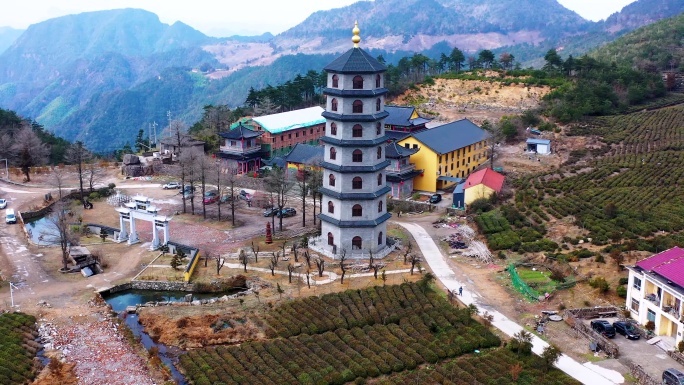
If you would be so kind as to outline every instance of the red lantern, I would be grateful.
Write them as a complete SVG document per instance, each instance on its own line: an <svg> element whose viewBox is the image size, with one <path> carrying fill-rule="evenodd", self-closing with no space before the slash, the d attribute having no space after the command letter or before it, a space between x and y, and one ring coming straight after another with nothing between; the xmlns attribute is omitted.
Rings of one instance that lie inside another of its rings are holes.
<svg viewBox="0 0 684 385"><path fill-rule="evenodd" d="M404 183L404 181L400 181L400 185L403 185Z"/></svg>
<svg viewBox="0 0 684 385"><path fill-rule="evenodd" d="M254 172L253 174L253 178L254 176L256 179L257 175L257 172Z"/></svg>
<svg viewBox="0 0 684 385"><path fill-rule="evenodd" d="M424 175L424 173L421 173L420 176L423 177Z"/></svg>

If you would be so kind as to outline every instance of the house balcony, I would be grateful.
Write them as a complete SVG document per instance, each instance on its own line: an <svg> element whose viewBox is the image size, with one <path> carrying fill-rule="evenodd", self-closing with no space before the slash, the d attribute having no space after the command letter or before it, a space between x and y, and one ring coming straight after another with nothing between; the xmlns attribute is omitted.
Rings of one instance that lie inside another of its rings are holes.
<svg viewBox="0 0 684 385"><path fill-rule="evenodd" d="M261 145L256 145L254 146L245 147L241 147L235 146L237 147L221 146L219 151L223 153L237 155L246 155L261 152Z"/></svg>
<svg viewBox="0 0 684 385"><path fill-rule="evenodd" d="M659 307L661 302L660 299L656 293L652 293L645 295L643 298L655 304Z"/></svg>
<svg viewBox="0 0 684 385"><path fill-rule="evenodd" d="M388 173L401 174L409 172L415 170L415 164L410 164L404 165L398 168L396 166L395 162L393 162L384 170Z"/></svg>

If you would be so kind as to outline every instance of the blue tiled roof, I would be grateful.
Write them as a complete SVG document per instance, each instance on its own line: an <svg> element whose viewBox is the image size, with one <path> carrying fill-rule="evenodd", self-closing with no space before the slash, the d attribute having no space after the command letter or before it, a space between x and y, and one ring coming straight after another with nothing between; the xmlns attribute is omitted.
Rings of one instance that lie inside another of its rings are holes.
<svg viewBox="0 0 684 385"><path fill-rule="evenodd" d="M318 160L322 161L324 158L324 146L315 146L306 144L298 143L294 147L284 158L287 162L303 164L306 164L312 161Z"/></svg>
<svg viewBox="0 0 684 385"><path fill-rule="evenodd" d="M464 119L449 123L429 129L414 133L411 136L418 140L438 154L445 154L478 142L487 139L489 135L486 131L476 125L468 119Z"/></svg>
<svg viewBox="0 0 684 385"><path fill-rule="evenodd" d="M527 139L526 143L527 142L529 144L543 144L550 145L550 140L546 139Z"/></svg>
<svg viewBox="0 0 684 385"><path fill-rule="evenodd" d="M385 146L385 158L395 159L404 157L408 157L418 152L418 149L411 149L400 145L395 141L393 141Z"/></svg>
<svg viewBox="0 0 684 385"><path fill-rule="evenodd" d="M222 132L218 135L225 139L234 140L248 139L255 138L261 136L264 132L256 132L245 126L241 122L238 126L227 132Z"/></svg>
<svg viewBox="0 0 684 385"><path fill-rule="evenodd" d="M359 48L353 48L348 51L334 60L324 68L325 71L339 73L372 73L383 72L387 70L387 67L378 61L363 49Z"/></svg>

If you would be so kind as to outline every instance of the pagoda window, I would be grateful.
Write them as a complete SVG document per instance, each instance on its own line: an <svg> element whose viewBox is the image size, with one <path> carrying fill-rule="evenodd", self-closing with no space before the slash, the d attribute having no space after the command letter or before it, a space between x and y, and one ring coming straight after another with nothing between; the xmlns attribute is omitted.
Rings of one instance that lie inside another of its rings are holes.
<svg viewBox="0 0 684 385"><path fill-rule="evenodd" d="M376 75L375 84L376 88L380 88L381 86L381 75L379 74Z"/></svg>
<svg viewBox="0 0 684 385"><path fill-rule="evenodd" d="M352 250L361 250L362 248L362 238L359 236L355 236L352 240Z"/></svg>
<svg viewBox="0 0 684 385"><path fill-rule="evenodd" d="M358 75L353 78L353 89L363 89L363 82L364 84L363 77Z"/></svg>
<svg viewBox="0 0 684 385"><path fill-rule="evenodd" d="M334 213L334 203L331 201L329 201L328 204L328 213Z"/></svg>
<svg viewBox="0 0 684 385"><path fill-rule="evenodd" d="M352 105L352 112L355 113L363 113L363 102L360 100L355 100ZM336 111L336 109L333 110Z"/></svg>
<svg viewBox="0 0 684 385"><path fill-rule="evenodd" d="M329 177L329 186L333 186L334 188L336 180L336 179L334 175L332 174L330 174Z"/></svg>
<svg viewBox="0 0 684 385"><path fill-rule="evenodd" d="M378 235L378 245L382 245L383 236L383 232L380 232Z"/></svg>
<svg viewBox="0 0 684 385"><path fill-rule="evenodd" d="M383 148L379 147L377 149L377 159L381 159L382 157L382 149Z"/></svg>
<svg viewBox="0 0 684 385"><path fill-rule="evenodd" d="M380 111L381 109L381 100L379 97L376 101L376 111Z"/></svg>
<svg viewBox="0 0 684 385"><path fill-rule="evenodd" d="M362 178L357 176L358 177L354 177L352 181L352 189L362 189Z"/></svg>
<svg viewBox="0 0 684 385"><path fill-rule="evenodd" d="M333 111L337 111L338 109L338 102L336 98L333 98L331 102L331 110Z"/></svg>
<svg viewBox="0 0 684 385"><path fill-rule="evenodd" d="M338 88L339 86L339 76L336 74L335 73L332 77L332 87L334 88Z"/></svg>
<svg viewBox="0 0 684 385"><path fill-rule="evenodd" d="M359 204L357 204L352 207L352 217L360 217L362 216L362 212L363 210L361 205Z"/></svg>
<svg viewBox="0 0 684 385"><path fill-rule="evenodd" d="M356 138L364 136L363 135L363 129L361 125L357 124L358 125L354 125L352 129L352 136Z"/></svg>
<svg viewBox="0 0 684 385"><path fill-rule="evenodd" d="M334 244L334 237L332 233L330 231L327 235L328 243L329 246L333 246Z"/></svg>
<svg viewBox="0 0 684 385"><path fill-rule="evenodd" d="M331 147L329 151L329 158L332 160L336 160L336 149L333 147Z"/></svg>
<svg viewBox="0 0 684 385"><path fill-rule="evenodd" d="M355 162L362 162L363 160L363 154L361 150L359 149L357 149L353 151L352 156L352 161Z"/></svg>
<svg viewBox="0 0 684 385"><path fill-rule="evenodd" d="M337 135L337 127L335 122L331 123L330 128L331 135Z"/></svg>
<svg viewBox="0 0 684 385"><path fill-rule="evenodd" d="M381 135L381 124L382 123L378 122L376 124L376 135Z"/></svg>

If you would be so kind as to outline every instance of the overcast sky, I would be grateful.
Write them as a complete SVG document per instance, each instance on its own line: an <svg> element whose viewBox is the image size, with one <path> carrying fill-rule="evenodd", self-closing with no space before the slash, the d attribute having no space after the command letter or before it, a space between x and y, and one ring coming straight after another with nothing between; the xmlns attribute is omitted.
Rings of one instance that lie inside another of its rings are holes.
<svg viewBox="0 0 684 385"><path fill-rule="evenodd" d="M296 25L316 10L326 10L346 6L359 0L179 0L15 0L4 4L0 13L0 27L7 26L19 29L26 29L29 25L60 16L90 11L120 8L141 8L157 14L163 23L171 24L176 21L181 21L208 35L222 37L233 35L253 35L269 32L276 34ZM588 19L597 21L605 18L635 0L558 0L561 4Z"/></svg>

